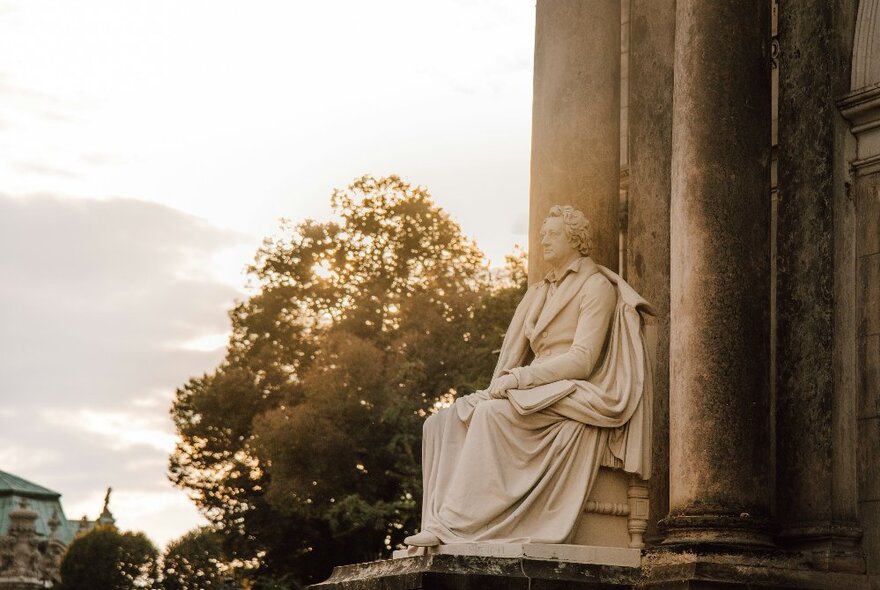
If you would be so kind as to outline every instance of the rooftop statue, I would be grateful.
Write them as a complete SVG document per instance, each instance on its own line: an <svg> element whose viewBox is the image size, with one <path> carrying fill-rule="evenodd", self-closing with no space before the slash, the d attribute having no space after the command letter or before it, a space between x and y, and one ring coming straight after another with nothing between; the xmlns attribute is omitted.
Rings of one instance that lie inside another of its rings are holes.
<svg viewBox="0 0 880 590"><path fill-rule="evenodd" d="M443 544L478 542L515 543L565 543L571 539L601 465L621 469L647 480L650 470L650 369L642 331L643 315L654 315L650 307L621 277L590 259L591 240L590 225L583 213L569 206L553 206L541 228L542 257L552 267L545 279L531 286L517 308L504 339L498 362L488 388L457 399L453 405L426 419L423 431L423 499L421 532L405 539L407 545L427 547Z"/></svg>

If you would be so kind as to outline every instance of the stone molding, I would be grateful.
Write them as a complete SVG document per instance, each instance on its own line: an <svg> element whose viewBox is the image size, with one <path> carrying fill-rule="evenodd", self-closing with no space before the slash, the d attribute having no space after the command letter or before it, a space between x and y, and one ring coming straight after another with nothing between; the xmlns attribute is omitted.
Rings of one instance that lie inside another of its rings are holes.
<svg viewBox="0 0 880 590"><path fill-rule="evenodd" d="M629 516L630 512L630 508L628 504L596 501L587 501L584 511L587 513L592 513L619 516Z"/></svg>
<svg viewBox="0 0 880 590"><path fill-rule="evenodd" d="M658 526L665 537L662 544L668 546L684 545L695 546L713 546L717 544L742 547L771 548L775 546L773 541L774 523L766 517L754 517L744 513L739 516L707 513L691 515L683 514L671 515L661 520Z"/></svg>
<svg viewBox="0 0 880 590"><path fill-rule="evenodd" d="M856 138L858 143L855 159L851 162L856 174L860 176L880 172L880 82L870 87L863 88L849 94L837 103L842 114L851 124L851 131Z"/></svg>

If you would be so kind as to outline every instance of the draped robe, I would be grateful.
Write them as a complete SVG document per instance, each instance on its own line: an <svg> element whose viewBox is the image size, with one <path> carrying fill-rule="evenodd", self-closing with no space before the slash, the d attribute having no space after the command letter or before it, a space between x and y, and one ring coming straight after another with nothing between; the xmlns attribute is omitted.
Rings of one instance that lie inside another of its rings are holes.
<svg viewBox="0 0 880 590"><path fill-rule="evenodd" d="M650 469L650 417L651 389L650 366L642 328L645 316L654 315L650 307L621 277L583 256L570 265L554 290L549 278L530 287L516 311L505 336L493 379L505 374L515 374L522 389L567 378L576 384L575 392L541 411L521 416L507 399L491 399L485 390L464 397L426 420L423 430L423 493L422 528L436 535L444 543L499 542L565 543L574 533L600 465L619 468L647 479Z"/></svg>

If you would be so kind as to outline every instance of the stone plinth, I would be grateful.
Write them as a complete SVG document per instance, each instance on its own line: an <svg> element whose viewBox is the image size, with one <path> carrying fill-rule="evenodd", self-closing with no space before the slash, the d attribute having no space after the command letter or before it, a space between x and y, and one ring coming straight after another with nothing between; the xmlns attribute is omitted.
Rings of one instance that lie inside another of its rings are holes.
<svg viewBox="0 0 880 590"><path fill-rule="evenodd" d="M488 557L480 556L439 554L336 567L327 581L309 587L318 590L461 590L467 589L504 590L574 589L587 590L632 588L640 573L637 568L606 565L586 564L521 557Z"/></svg>
<svg viewBox="0 0 880 590"><path fill-rule="evenodd" d="M633 587L645 590L769 590L773 589L810 590L871 590L867 576L818 571L809 561L798 554L775 550L746 552L716 552L700 553L689 551L675 552L664 550L656 550L645 554L642 561L641 576Z"/></svg>
<svg viewBox="0 0 880 590"><path fill-rule="evenodd" d="M567 544L507 543L466 543L464 544L451 544L428 548L412 547L408 549L395 551L393 555L395 559L426 555L449 555L502 558L552 560L569 563L597 564L636 568L640 565L641 553L640 549L633 549L617 547L603 547Z"/></svg>
<svg viewBox="0 0 880 590"><path fill-rule="evenodd" d="M485 552L508 553L510 556L434 554L336 567L329 580L309 587L316 590L519 590L638 590L834 590L872 590L867 576L818 571L809 561L798 554L775 550L751 552L709 552L654 550L643 554L640 567L626 567L529 557L526 552L541 555L544 549L527 548L515 551L512 546L486 544Z"/></svg>
<svg viewBox="0 0 880 590"><path fill-rule="evenodd" d="M30 577L8 577L0 576L0 590L38 590L46 587L41 579Z"/></svg>

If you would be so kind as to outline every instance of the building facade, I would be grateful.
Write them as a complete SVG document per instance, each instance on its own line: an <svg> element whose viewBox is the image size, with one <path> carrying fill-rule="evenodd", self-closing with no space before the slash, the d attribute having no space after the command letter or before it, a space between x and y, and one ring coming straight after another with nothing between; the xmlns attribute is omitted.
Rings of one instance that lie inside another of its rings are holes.
<svg viewBox="0 0 880 590"><path fill-rule="evenodd" d="M115 521L105 500L104 510L95 522L84 517L78 521L67 520L58 493L6 472L0 471L0 590L27 590L50 587L60 582L60 564L66 548L79 533L91 530L96 524L113 525Z"/></svg>
<svg viewBox="0 0 880 590"><path fill-rule="evenodd" d="M536 227L552 202L570 203L591 214L600 233L597 261L617 270L661 312L648 540L660 550L721 555L744 550L782 551L808 587L880 587L880 185L880 3L876 0L751 0L731 3L696 0L538 0L532 157L530 277L540 277Z"/></svg>

